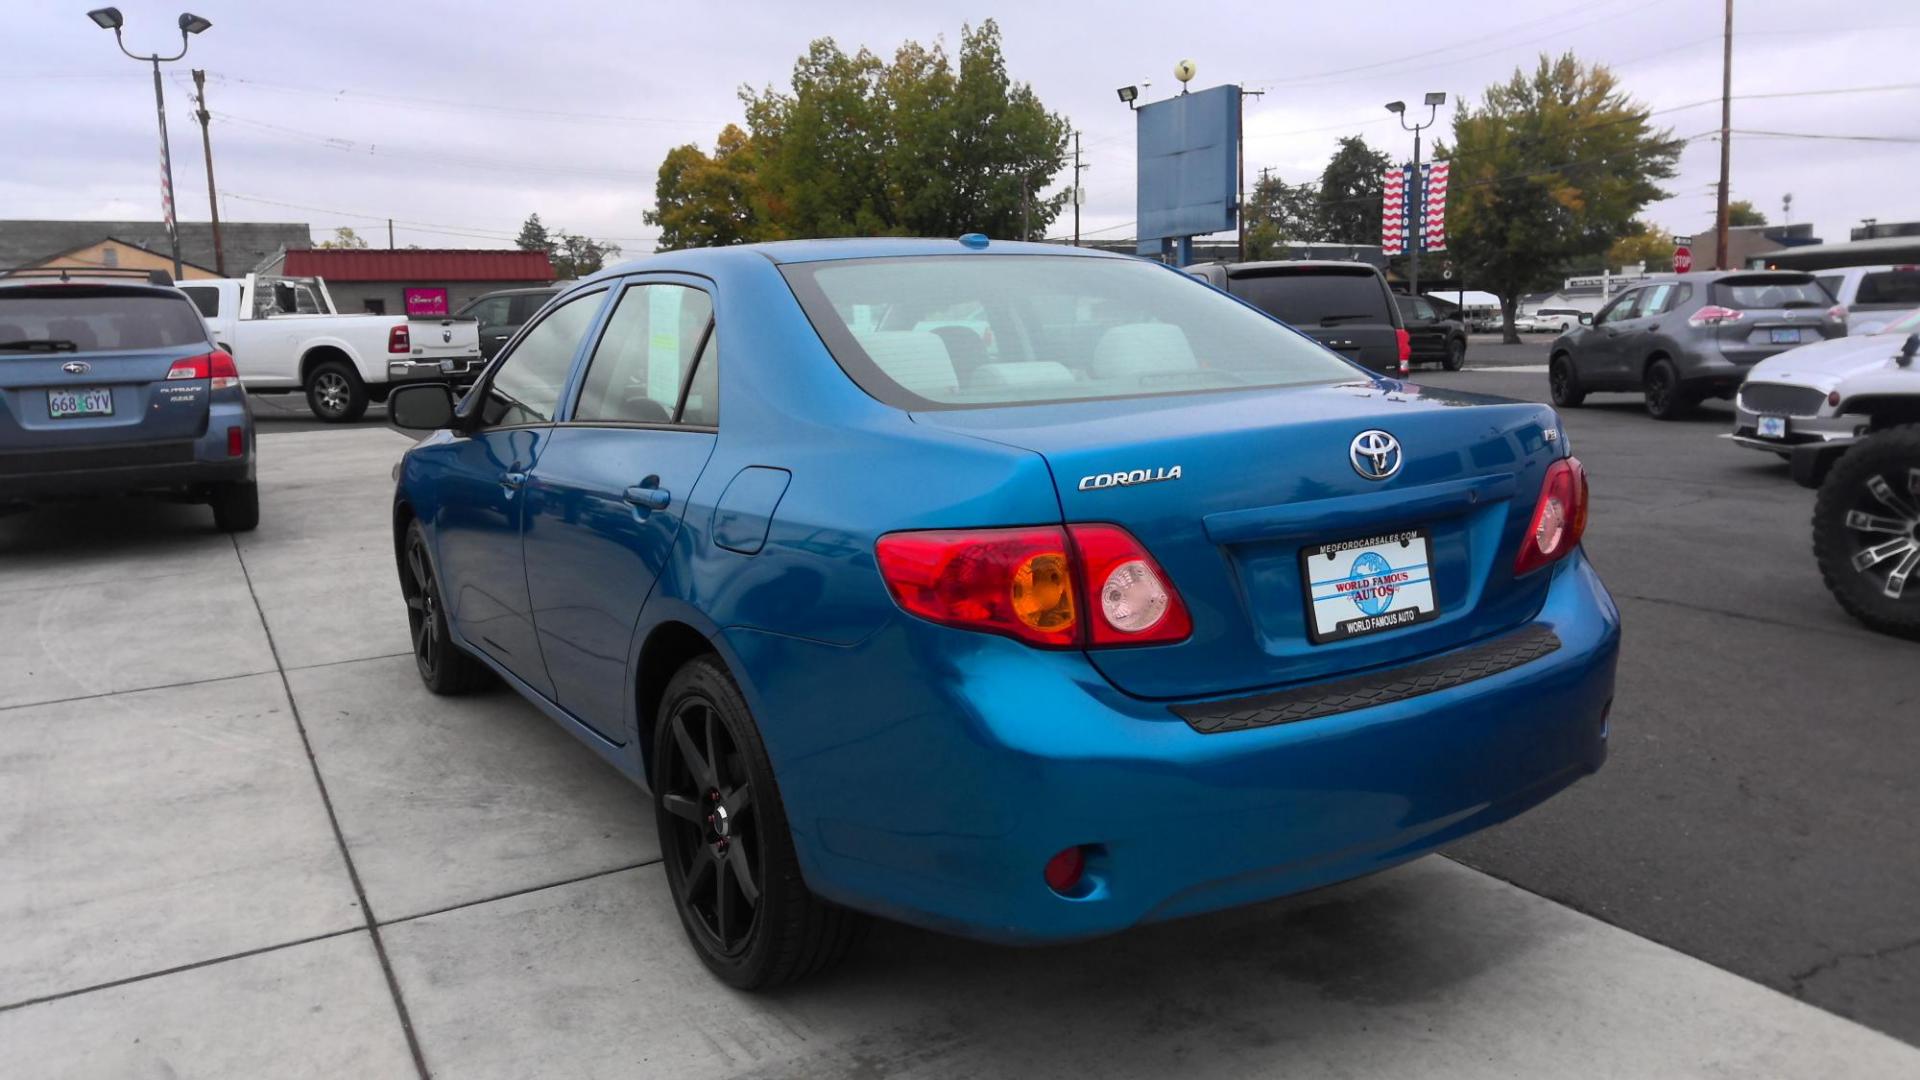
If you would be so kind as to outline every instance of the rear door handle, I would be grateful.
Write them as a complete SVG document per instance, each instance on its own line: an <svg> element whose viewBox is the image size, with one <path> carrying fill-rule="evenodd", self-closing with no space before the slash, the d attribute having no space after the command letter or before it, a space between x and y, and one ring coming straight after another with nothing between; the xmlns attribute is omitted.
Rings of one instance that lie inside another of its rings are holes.
<svg viewBox="0 0 1920 1080"><path fill-rule="evenodd" d="M638 508L649 511L666 509L670 505L671 495L667 490L656 487L635 485L625 489L624 498L626 502Z"/></svg>
<svg viewBox="0 0 1920 1080"><path fill-rule="evenodd" d="M527 473L518 471L509 471L501 475L499 481L502 487L512 491L519 490L525 485L527 478Z"/></svg>

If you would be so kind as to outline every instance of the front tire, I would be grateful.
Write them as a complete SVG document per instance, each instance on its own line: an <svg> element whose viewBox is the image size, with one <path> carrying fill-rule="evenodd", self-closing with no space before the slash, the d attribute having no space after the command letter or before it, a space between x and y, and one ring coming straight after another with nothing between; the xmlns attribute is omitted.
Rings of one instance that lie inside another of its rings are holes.
<svg viewBox="0 0 1920 1080"><path fill-rule="evenodd" d="M492 671L453 642L437 575L430 556L423 527L415 520L409 523L405 536L400 572L402 593L408 609L409 629L418 672L429 691L442 696L465 694L490 684Z"/></svg>
<svg viewBox="0 0 1920 1080"><path fill-rule="evenodd" d="M1882 633L1920 640L1920 425L1909 425L1874 434L1845 453L1830 471L1818 491L1813 522L1814 553L1825 584L1842 608L1868 627Z"/></svg>
<svg viewBox="0 0 1920 1080"><path fill-rule="evenodd" d="M1454 339L1448 342L1447 353L1442 363L1446 371L1459 371L1463 369L1466 355L1466 342L1462 339Z"/></svg>
<svg viewBox="0 0 1920 1080"><path fill-rule="evenodd" d="M715 658L703 655L688 662L672 677L662 699L652 748L654 804L668 886L693 949L714 976L743 991L767 988L815 974L843 960L868 923L865 916L819 899L806 888L766 750L738 687Z"/></svg>
<svg viewBox="0 0 1920 1080"><path fill-rule="evenodd" d="M1646 409L1650 416L1660 421L1670 421L1682 418L1691 411L1693 403L1681 383L1678 370L1669 359L1661 358L1656 360L1647 368L1643 383Z"/></svg>
<svg viewBox="0 0 1920 1080"><path fill-rule="evenodd" d="M211 494L210 503L218 530L229 533L254 531L259 524L259 504L257 481L246 481L218 485Z"/></svg>
<svg viewBox="0 0 1920 1080"><path fill-rule="evenodd" d="M1560 353L1551 358L1549 369L1550 392L1552 401L1556 407L1569 408L1581 406L1586 397L1586 391L1581 384L1568 354Z"/></svg>
<svg viewBox="0 0 1920 1080"><path fill-rule="evenodd" d="M306 380L305 393L311 411L323 422L344 423L356 421L366 412L369 399L366 387L352 366L342 361L334 360L315 365L309 372Z"/></svg>

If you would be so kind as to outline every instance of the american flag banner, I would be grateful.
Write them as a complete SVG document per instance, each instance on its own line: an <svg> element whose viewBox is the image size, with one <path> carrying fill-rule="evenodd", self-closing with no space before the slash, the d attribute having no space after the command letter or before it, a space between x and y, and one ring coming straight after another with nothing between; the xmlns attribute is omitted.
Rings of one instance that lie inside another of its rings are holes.
<svg viewBox="0 0 1920 1080"><path fill-rule="evenodd" d="M1438 162L1422 165L1422 209L1420 241L1422 251L1438 251L1446 249L1446 209L1450 162Z"/></svg>
<svg viewBox="0 0 1920 1080"><path fill-rule="evenodd" d="M1407 186L1409 169L1402 167L1390 167L1384 172L1382 214L1382 250L1385 255L1399 255L1406 253L1409 236L1408 197Z"/></svg>

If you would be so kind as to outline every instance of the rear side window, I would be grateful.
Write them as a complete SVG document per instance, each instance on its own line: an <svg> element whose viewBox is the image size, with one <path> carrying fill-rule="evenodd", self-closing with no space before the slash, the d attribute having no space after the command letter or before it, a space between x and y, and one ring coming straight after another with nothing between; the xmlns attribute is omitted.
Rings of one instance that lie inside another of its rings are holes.
<svg viewBox="0 0 1920 1080"><path fill-rule="evenodd" d="M202 316L209 318L217 317L219 313L219 289L207 286L183 286L179 289L188 296Z"/></svg>
<svg viewBox="0 0 1920 1080"><path fill-rule="evenodd" d="M63 351L142 350L210 346L207 331L197 308L180 295L87 286L64 285L0 290L0 352L16 353L30 349L55 348Z"/></svg>
<svg viewBox="0 0 1920 1080"><path fill-rule="evenodd" d="M1844 277L1840 275L1831 275L1829 276L1821 276L1816 279L1829 296L1837 300L1840 296L1844 286Z"/></svg>
<svg viewBox="0 0 1920 1080"><path fill-rule="evenodd" d="M1043 255L982 255L863 259L791 264L781 268L813 325L842 369L874 398L904 409L929 409L1127 397L1349 381L1366 377L1318 345L1183 274L1137 260ZM1373 278L1374 300L1384 309L1384 292Z"/></svg>
<svg viewBox="0 0 1920 1080"><path fill-rule="evenodd" d="M1887 271L1877 271L1863 275L1854 303L1858 305L1885 305L1891 307L1912 307L1920 304L1920 269L1899 269Z"/></svg>
<svg viewBox="0 0 1920 1080"><path fill-rule="evenodd" d="M623 292L590 361L573 415L574 420L643 423L669 423L675 420L697 356L706 342L712 323L712 304L706 292L680 284L656 283L631 286Z"/></svg>
<svg viewBox="0 0 1920 1080"><path fill-rule="evenodd" d="M1721 306L1738 310L1774 308L1813 307L1826 308L1832 303L1824 289L1812 277L1777 275L1752 275L1726 278L1714 283L1712 287L1712 301Z"/></svg>
<svg viewBox="0 0 1920 1080"><path fill-rule="evenodd" d="M1231 290L1259 308L1290 324L1311 327L1363 322L1391 323L1385 291L1376 275L1369 273L1310 271L1286 271L1232 279Z"/></svg>

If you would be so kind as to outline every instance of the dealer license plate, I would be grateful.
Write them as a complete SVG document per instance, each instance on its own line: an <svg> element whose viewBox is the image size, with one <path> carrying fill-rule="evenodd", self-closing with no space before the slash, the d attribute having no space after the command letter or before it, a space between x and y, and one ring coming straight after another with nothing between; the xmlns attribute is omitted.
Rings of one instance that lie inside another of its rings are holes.
<svg viewBox="0 0 1920 1080"><path fill-rule="evenodd" d="M1439 614L1431 579L1430 534L1425 528L1302 548L1301 557L1302 572L1307 585L1309 638L1317 645L1408 626L1434 618Z"/></svg>
<svg viewBox="0 0 1920 1080"><path fill-rule="evenodd" d="M85 389L81 390L49 390L49 416L53 419L58 419L93 416L109 416L113 414L112 395L110 389Z"/></svg>
<svg viewBox="0 0 1920 1080"><path fill-rule="evenodd" d="M1775 328L1770 331L1771 344L1798 344L1801 339L1801 331L1797 328Z"/></svg>
<svg viewBox="0 0 1920 1080"><path fill-rule="evenodd" d="M1788 433L1788 418L1781 416L1762 416L1758 418L1757 434L1763 438L1785 438Z"/></svg>

